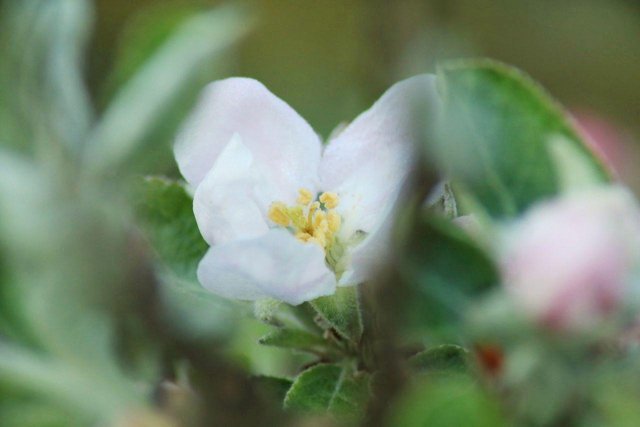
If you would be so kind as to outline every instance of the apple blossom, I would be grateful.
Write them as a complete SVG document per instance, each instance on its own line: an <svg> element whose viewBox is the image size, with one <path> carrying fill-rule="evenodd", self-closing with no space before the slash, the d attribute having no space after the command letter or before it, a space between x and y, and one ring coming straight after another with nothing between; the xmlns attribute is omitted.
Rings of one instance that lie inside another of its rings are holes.
<svg viewBox="0 0 640 427"><path fill-rule="evenodd" d="M269 297L295 304L334 293L337 285L354 285L366 281L383 256L393 218L392 214L415 157L413 151L415 131L411 118L413 97L418 95L435 99L435 76L420 75L400 82L392 87L369 109L330 139L326 147L307 122L288 105L255 80L246 78L231 78L211 83L205 90L195 110L187 120L176 141L175 154L181 173L194 191L194 212L201 233L211 247L199 264L197 276L204 287L224 297L247 300Z"/></svg>
<svg viewBox="0 0 640 427"><path fill-rule="evenodd" d="M552 329L563 330L584 330L597 324L620 308L625 298L632 294L636 271L640 263L640 210L633 195L627 190L619 186L594 188L558 197L535 206L507 231L501 262L506 289L518 305L529 315Z"/></svg>

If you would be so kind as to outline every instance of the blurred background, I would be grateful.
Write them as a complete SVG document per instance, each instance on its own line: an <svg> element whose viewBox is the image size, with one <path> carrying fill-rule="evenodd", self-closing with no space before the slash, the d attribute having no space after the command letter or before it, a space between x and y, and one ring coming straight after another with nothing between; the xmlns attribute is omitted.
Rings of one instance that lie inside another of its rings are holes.
<svg viewBox="0 0 640 427"><path fill-rule="evenodd" d="M640 132L640 43L640 3L633 0L568 0L560 2L550 0L528 1L497 0L401 0L392 2L381 0L258 0L242 2L255 18L253 29L238 48L228 74L255 77L300 112L322 135L327 136L338 123L350 119L367 107L392 83L403 77L423 72L433 72L438 60L461 57L490 57L513 65L528 73L571 110L586 116L595 116L637 137ZM127 50L133 50L132 44L151 44L188 10L223 3L218 1L192 0L142 0L134 2L123 0L98 0L97 4L96 29L89 53L88 75L92 92L101 100L109 93L102 83L109 80L115 66L126 67Z"/></svg>
<svg viewBox="0 0 640 427"><path fill-rule="evenodd" d="M528 73L573 113L593 139L600 141L601 150L623 179L638 188L632 165L640 158L634 143L640 133L638 95L640 91L640 3L630 0L511 1L507 0L405 0L390 2L379 0L272 1L268 0L238 1L254 18L252 29L234 52L225 58L228 68L225 75L249 76L259 80L303 115L325 138L338 123L350 120L366 108L392 83L404 77L424 72L434 72L436 63L442 59L465 57L490 57L518 67ZM133 71L144 55L144 49L153 49L166 34L192 11L225 2L210 0L142 0L137 2L99 0L97 4L96 31L92 39L87 70L90 89L98 105L107 101L112 90Z"/></svg>
<svg viewBox="0 0 640 427"><path fill-rule="evenodd" d="M171 148L177 126L190 109L198 92L209 81L234 75L256 78L301 114L325 139L338 124L354 119L398 79L435 70L439 60L463 57L488 57L514 65L532 76L570 111L618 175L638 191L640 175L635 172L640 132L640 3L635 0L258 0L236 1L178 0L3 0L0 12L0 277L0 426L171 426L154 411L158 407L182 419L196 419L190 425L207 425L213 418L223 425L256 425L270 418L276 425L283 416L270 399L260 395L246 374L289 376L310 358L258 345L257 339L271 329L253 318L254 307L224 301L204 291L195 280L195 266L206 248L193 221L190 199L181 187L158 179L145 182L144 197L139 194L140 176L153 175L179 178ZM189 406L191 385L202 393L200 413ZM201 12L220 5L232 7L206 17ZM122 414L132 406L139 412Z"/></svg>

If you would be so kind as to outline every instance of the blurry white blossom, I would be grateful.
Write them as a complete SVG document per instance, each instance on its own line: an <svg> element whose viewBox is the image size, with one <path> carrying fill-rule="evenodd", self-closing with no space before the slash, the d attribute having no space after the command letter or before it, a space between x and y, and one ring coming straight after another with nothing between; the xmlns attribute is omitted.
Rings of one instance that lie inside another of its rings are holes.
<svg viewBox="0 0 640 427"><path fill-rule="evenodd" d="M401 82L393 86L370 108L331 139L326 147L307 122L288 105L270 92L259 82L246 78L231 78L210 84L177 139L175 153L181 172L194 191L194 212L202 235L211 246L198 268L198 278L204 287L225 297L248 300L269 297L295 304L334 293L337 285L354 285L369 279L375 266L383 259L393 218L392 214L415 157L413 147L416 130L412 124L412 103L415 96L435 97L434 76L421 75Z"/></svg>

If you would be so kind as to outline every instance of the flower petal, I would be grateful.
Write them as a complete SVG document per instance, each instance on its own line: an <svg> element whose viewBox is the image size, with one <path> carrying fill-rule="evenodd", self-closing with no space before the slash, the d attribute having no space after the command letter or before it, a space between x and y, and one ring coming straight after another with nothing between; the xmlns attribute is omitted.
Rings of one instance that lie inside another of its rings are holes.
<svg viewBox="0 0 640 427"><path fill-rule="evenodd" d="M294 200L296 191L301 187L317 188L317 173L321 152L321 142L309 124L288 105L270 92L258 81L247 78L230 78L212 83L205 89L197 107L187 120L177 139L174 150L179 167L186 180L194 187L202 181L234 133L238 133L255 158L257 162L268 166L266 170L267 178L288 195L286 202Z"/></svg>
<svg viewBox="0 0 640 427"><path fill-rule="evenodd" d="M239 134L235 134L224 149L211 169L197 188L194 197L194 212L200 230L205 240L211 245L220 244L237 239L245 239L257 237L267 232L268 228L265 218L267 206L273 193L258 166L254 161L252 154L242 141Z"/></svg>
<svg viewBox="0 0 640 427"><path fill-rule="evenodd" d="M288 231L281 229L272 229L261 237L249 240L231 242L211 247L200 263L198 269L198 278L203 286L213 292L227 298L253 300L265 297L271 297L295 305L322 296L333 294L335 290L335 276L326 266L322 249L318 245L298 241Z"/></svg>
<svg viewBox="0 0 640 427"><path fill-rule="evenodd" d="M339 286L355 285L363 283L376 276L385 266L385 260L389 261L392 251L392 235L395 224L397 209L393 208L398 204L394 202L389 204L381 211L382 222L357 245L349 249L347 254L348 260L347 264L348 268L341 276L339 282ZM397 197L402 197L399 193Z"/></svg>
<svg viewBox="0 0 640 427"><path fill-rule="evenodd" d="M360 115L330 143L324 152L320 168L321 185L323 189L338 192L341 200L338 208L344 219L343 230L347 235L352 234L357 230L371 232L381 223L387 212L383 207L395 199L411 169L415 158L414 149L417 127L413 120L414 103L426 99L430 107L436 102L435 75L419 75L400 82L391 87L371 108Z"/></svg>

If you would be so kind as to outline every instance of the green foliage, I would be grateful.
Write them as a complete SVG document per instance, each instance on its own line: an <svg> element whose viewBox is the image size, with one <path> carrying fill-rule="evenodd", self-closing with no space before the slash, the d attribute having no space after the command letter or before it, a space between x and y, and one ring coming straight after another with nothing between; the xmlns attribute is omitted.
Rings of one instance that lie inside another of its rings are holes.
<svg viewBox="0 0 640 427"><path fill-rule="evenodd" d="M460 320L464 316L466 308L474 299L498 283L497 271L490 257L459 227L442 218L435 216L418 213L415 221L411 223L411 234L407 240L402 263L402 271L405 276L409 288L410 296L406 298L408 306L403 314L411 324L426 325L427 329L440 325L453 325L449 322Z"/></svg>
<svg viewBox="0 0 640 427"><path fill-rule="evenodd" d="M0 153L0 186L0 245L7 258L7 282L3 284L4 303L11 307L7 328L12 341L0 341L0 383L14 390L30 393L47 402L53 402L78 417L94 420L109 420L128 409L145 407L143 392L132 387L132 378L121 369L115 349L114 319L110 316L109 302L101 293L104 288L116 288L123 280L121 259L123 239L122 230L110 215L112 211L102 202L96 202L85 195L71 198L65 181L38 168L34 162L17 156ZM96 245L87 238L98 238L101 244ZM50 215L41 215L46 206ZM109 275L98 274L108 268ZM86 399L90 394L96 399Z"/></svg>
<svg viewBox="0 0 640 427"><path fill-rule="evenodd" d="M107 96L103 101L107 102L112 96L142 69L153 56L175 33L188 19L194 17L200 9L189 4L168 4L156 5L151 4L141 12L132 17L127 21L121 34L114 66L110 73L105 90Z"/></svg>
<svg viewBox="0 0 640 427"><path fill-rule="evenodd" d="M456 345L448 344L444 344L423 351L413 356L409 359L409 363L412 368L429 373L455 371L466 371L468 362L468 350Z"/></svg>
<svg viewBox="0 0 640 427"><path fill-rule="evenodd" d="M155 249L165 265L177 276L189 281L197 281L195 274L198 263L209 247L200 234L193 212L193 201L181 183L158 177L149 177L140 183L135 196L138 202L138 213L149 234Z"/></svg>
<svg viewBox="0 0 640 427"><path fill-rule="evenodd" d="M339 287L334 295L319 298L310 302L311 304L327 325L335 329L337 333L354 343L358 343L362 334L363 328L357 286Z"/></svg>
<svg viewBox="0 0 640 427"><path fill-rule="evenodd" d="M77 417L70 411L66 411L59 407L50 403L22 397L8 397L9 390L0 390L2 397L0 404L0 418L3 422L3 427L81 427L87 424L88 420Z"/></svg>
<svg viewBox="0 0 640 427"><path fill-rule="evenodd" d="M140 395L118 376L108 377L109 372L92 371L90 366L78 366L53 359L39 356L26 350L5 344L0 344L0 378L3 384L12 385L17 388L33 392L41 397L51 400L73 412L78 413L90 418L100 419L110 419L129 408L143 405L143 401ZM93 395L91 399L86 398Z"/></svg>
<svg viewBox="0 0 640 427"><path fill-rule="evenodd" d="M304 371L294 380L293 384L287 393L284 402L285 408L304 412L321 413L328 412L337 416L353 418L361 415L365 403L369 395L369 375L362 372L353 372L349 367L330 364L319 364Z"/></svg>
<svg viewBox="0 0 640 427"><path fill-rule="evenodd" d="M0 234L2 314L2 336L0 340L0 415L3 425L114 425L140 413L156 419L157 403L151 399L159 373L154 365L160 357L158 341L148 348L144 314L135 310L151 279L144 274L147 266L131 236L132 225L128 207L104 188L111 186L92 173L129 161L143 135L155 134L151 116L163 109L171 91L181 92L200 61L209 61L211 54L228 45L239 33L230 30L239 21L222 11L224 25L220 25L213 11L198 15L162 50L154 63L143 67L144 73L135 76L96 125L82 77L83 49L89 35L91 3L80 0L29 0L22 2L3 2L0 42L0 91L8 95L0 98ZM148 192L151 198L143 210L165 256L174 276L193 283L195 267L190 256L203 247L201 241L191 240L197 247L180 247L180 238L170 242L172 232L161 221L180 216L182 194L175 188L163 188ZM154 102L140 98L154 92L148 87L156 86ZM124 336L142 337L132 345ZM121 134L123 122L131 125L126 134ZM178 232L189 230L193 216ZM163 64L180 64L160 72ZM222 35L208 27L215 22ZM20 149L24 157L4 148ZM205 36L221 36L216 41ZM162 198L171 202L162 206Z"/></svg>
<svg viewBox="0 0 640 427"><path fill-rule="evenodd" d="M52 1L27 0L19 2L2 2L0 29L0 93L12 95L0 97L0 142L29 150L35 147L46 152L56 146L77 154L81 148L93 116L88 95L82 77L85 46L88 40L92 12L91 2L79 0L58 0Z"/></svg>
<svg viewBox="0 0 640 427"><path fill-rule="evenodd" d="M296 349L313 353L317 353L323 350L326 346L326 342L322 337L302 330L290 329L279 329L260 338L259 343L264 345L292 349Z"/></svg>
<svg viewBox="0 0 640 427"><path fill-rule="evenodd" d="M177 29L134 76L118 91L94 129L87 143L84 160L91 171L100 174L109 172L129 162L144 148L151 150L150 144L164 142L173 137L180 122L193 103L203 84L202 71L213 63L223 63L219 58L247 31L241 15L236 9L229 7L200 13L189 19Z"/></svg>
<svg viewBox="0 0 640 427"><path fill-rule="evenodd" d="M418 386L402 400L395 409L394 416L389 425L408 427L420 427L424 426L437 427L462 426L481 427L495 427L508 425L501 415L497 405L473 380L466 376L457 375L442 377L429 377L428 381Z"/></svg>
<svg viewBox="0 0 640 427"><path fill-rule="evenodd" d="M609 175L584 144L566 118L566 114L539 86L515 69L490 61L464 61L450 63L441 66L438 73L443 105L443 119L438 152L447 174L460 189L471 194L491 216L502 218L514 217L538 200L554 195L563 190L562 169L558 170L557 155L563 156L562 165L570 160L574 167L590 171L586 178L595 183L608 182ZM563 144L559 154L556 144Z"/></svg>

